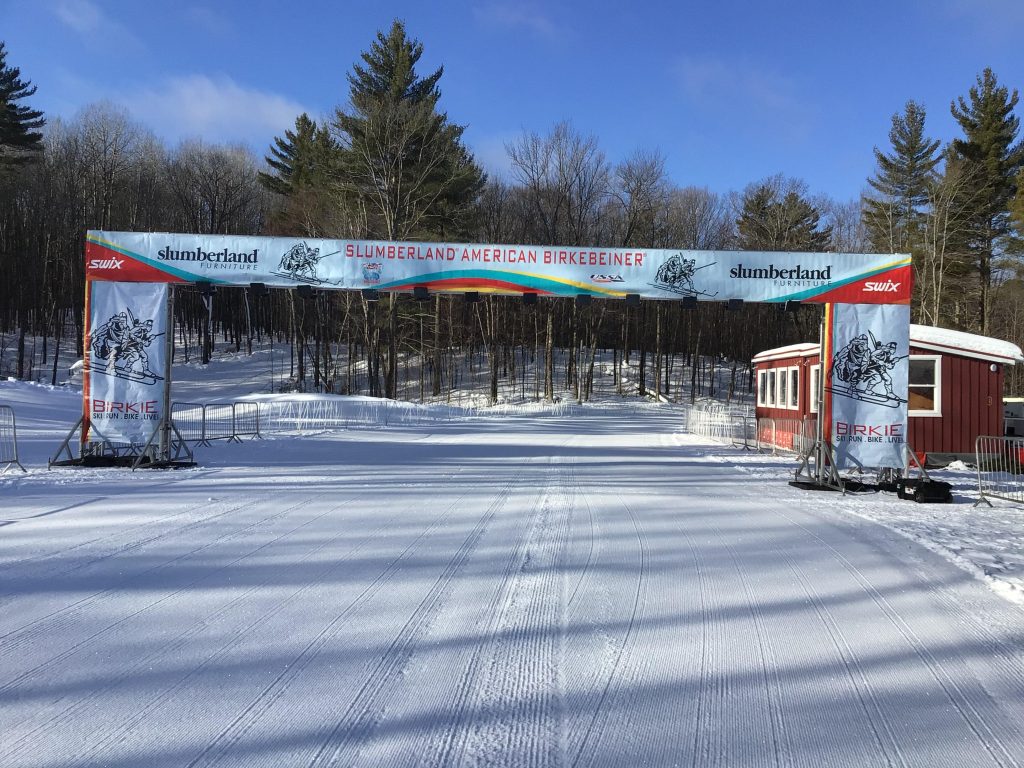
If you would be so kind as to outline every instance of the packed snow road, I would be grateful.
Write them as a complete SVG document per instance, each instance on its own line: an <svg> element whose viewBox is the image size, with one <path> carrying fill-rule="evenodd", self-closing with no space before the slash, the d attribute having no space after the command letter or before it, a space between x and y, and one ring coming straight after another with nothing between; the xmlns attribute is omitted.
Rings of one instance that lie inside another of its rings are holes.
<svg viewBox="0 0 1024 768"><path fill-rule="evenodd" d="M833 495L803 493L724 460L676 428L666 413L598 411L584 419L519 417L437 425L422 430L359 432L208 448L199 470L171 472L83 472L66 484L23 482L5 489L0 520L0 766L160 766L1016 766L1024 762L1024 613L951 564L890 530L841 512Z"/></svg>

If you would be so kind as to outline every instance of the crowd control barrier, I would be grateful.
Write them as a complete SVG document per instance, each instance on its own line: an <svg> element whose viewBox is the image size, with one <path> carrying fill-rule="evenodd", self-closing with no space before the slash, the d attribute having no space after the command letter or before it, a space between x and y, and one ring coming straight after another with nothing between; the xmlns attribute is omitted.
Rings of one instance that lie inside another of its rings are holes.
<svg viewBox="0 0 1024 768"><path fill-rule="evenodd" d="M816 418L811 417L799 418L775 418L763 417L757 419L757 440L756 445L758 452L775 454L782 451L804 454L812 448L815 442L817 425Z"/></svg>
<svg viewBox="0 0 1024 768"><path fill-rule="evenodd" d="M985 502L991 506L990 499L994 498L1024 504L1024 437L1011 437L979 436L976 440L976 460L978 476L979 498L975 505Z"/></svg>
<svg viewBox="0 0 1024 768"><path fill-rule="evenodd" d="M756 420L747 407L741 406L731 406L715 403L706 403L692 405L686 412L686 430L692 434L747 449L753 449L757 445Z"/></svg>
<svg viewBox="0 0 1024 768"><path fill-rule="evenodd" d="M4 473L13 466L20 468L23 472L27 471L20 462L18 453L16 421L13 409L9 406L0 405L0 466L0 475Z"/></svg>
<svg viewBox="0 0 1024 768"><path fill-rule="evenodd" d="M171 406L171 414L172 420L184 440L208 447L213 440L226 440L230 442L241 442L242 437L261 438L260 408L256 402L241 402L221 404L205 404L182 402L174 402Z"/></svg>

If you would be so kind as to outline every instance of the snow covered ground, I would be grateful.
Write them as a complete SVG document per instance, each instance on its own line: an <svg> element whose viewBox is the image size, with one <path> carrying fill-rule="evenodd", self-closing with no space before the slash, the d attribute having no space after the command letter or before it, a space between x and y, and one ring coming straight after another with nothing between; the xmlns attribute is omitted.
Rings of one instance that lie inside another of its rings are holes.
<svg viewBox="0 0 1024 768"><path fill-rule="evenodd" d="M928 506L876 495L851 497L798 491L785 484L793 461L724 447L683 435L675 408L606 404L559 415L523 414L313 434L197 449L200 468L179 471L45 470L45 461L77 415L78 394L67 389L0 381L0 402L15 405L27 475L0 476L0 766L592 766L865 766L1008 766L1024 764L1024 587L1021 537L1024 509L1007 504L973 510L969 472L951 473L958 504ZM222 362L177 370L176 399L206 401L268 390Z"/></svg>

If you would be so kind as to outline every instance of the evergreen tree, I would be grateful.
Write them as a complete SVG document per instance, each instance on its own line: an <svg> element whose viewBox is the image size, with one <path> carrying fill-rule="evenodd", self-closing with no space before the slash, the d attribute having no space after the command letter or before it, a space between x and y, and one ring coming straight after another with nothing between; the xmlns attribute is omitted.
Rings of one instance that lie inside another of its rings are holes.
<svg viewBox="0 0 1024 768"><path fill-rule="evenodd" d="M287 130L284 137L276 137L265 160L274 173L261 172L259 176L261 183L272 192L287 196L303 188L323 188L327 183L333 165L336 161L337 147L326 127L319 126L304 112L296 119L295 130Z"/></svg>
<svg viewBox="0 0 1024 768"><path fill-rule="evenodd" d="M1018 173L1016 179L1016 192L1009 205L1010 223L1013 233L1010 240L1009 249L1012 253L1018 256L1024 256L1024 167Z"/></svg>
<svg viewBox="0 0 1024 768"><path fill-rule="evenodd" d="M971 198L970 220L970 248L974 257L980 284L979 326L982 333L988 333L994 259L1006 244L1005 239L1010 232L1009 205L1016 191L1016 173L1024 163L1024 144L1015 141L1019 130L1019 119L1012 113L1019 100L1018 92L999 85L991 69L986 68L970 91L967 101L962 96L951 105L951 110L964 132L964 138L953 140L953 150L971 168L976 192Z"/></svg>
<svg viewBox="0 0 1024 768"><path fill-rule="evenodd" d="M922 223L922 209L927 205L930 187L936 180L936 166L941 162L940 141L927 138L924 132L925 108L913 101L907 101L903 114L897 113L892 116L892 125L889 135L893 153L887 154L875 147L874 152L877 164L877 174L868 180L869 185L877 192L877 196L867 197L864 202L864 221L875 248L895 252L912 252L919 243Z"/></svg>
<svg viewBox="0 0 1024 768"><path fill-rule="evenodd" d="M821 215L817 208L806 199L804 185L796 180L785 180L779 175L747 187L741 198L741 209L737 218L738 244L740 248L747 250L780 251L823 251L828 250L832 235L831 227L821 227Z"/></svg>
<svg viewBox="0 0 1024 768"><path fill-rule="evenodd" d="M395 20L388 34L378 33L376 40L348 76L350 88L350 110L337 109L335 125L342 139L340 184L354 206L365 213L365 234L388 239L403 239L415 236L448 236L464 234L472 205L483 186L485 176L461 141L464 127L449 123L446 114L438 111L439 92L437 84L443 73L443 67L423 78L415 71L424 49L420 42L408 39L403 23Z"/></svg>
<svg viewBox="0 0 1024 768"><path fill-rule="evenodd" d="M43 113L18 102L35 94L36 88L26 81L22 80L19 68L7 65L5 44L0 41L0 172L32 160L42 151L42 134L38 131L45 123Z"/></svg>

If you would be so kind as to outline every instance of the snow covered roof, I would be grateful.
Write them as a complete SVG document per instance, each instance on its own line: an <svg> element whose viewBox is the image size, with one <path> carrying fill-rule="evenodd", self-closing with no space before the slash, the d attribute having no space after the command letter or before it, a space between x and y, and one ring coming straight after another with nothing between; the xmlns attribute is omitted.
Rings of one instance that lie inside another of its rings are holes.
<svg viewBox="0 0 1024 768"><path fill-rule="evenodd" d="M964 356L990 360L1012 365L1018 362L1024 363L1024 356L1020 347L1012 343L984 336L935 327L911 324L910 329L910 339L913 346L943 352L949 351Z"/></svg>
<svg viewBox="0 0 1024 768"><path fill-rule="evenodd" d="M768 350L761 352L754 356L753 362L757 362L774 360L795 357L804 357L811 356L819 352L819 344L815 343L801 343Z"/></svg>
<svg viewBox="0 0 1024 768"><path fill-rule="evenodd" d="M945 352L961 356L982 359L1012 365L1024 362L1024 354L1018 345L989 337L936 327L910 324L910 343L917 348ZM819 345L814 343L802 343L763 351L754 356L753 363L796 357L808 357L816 355L819 350Z"/></svg>

